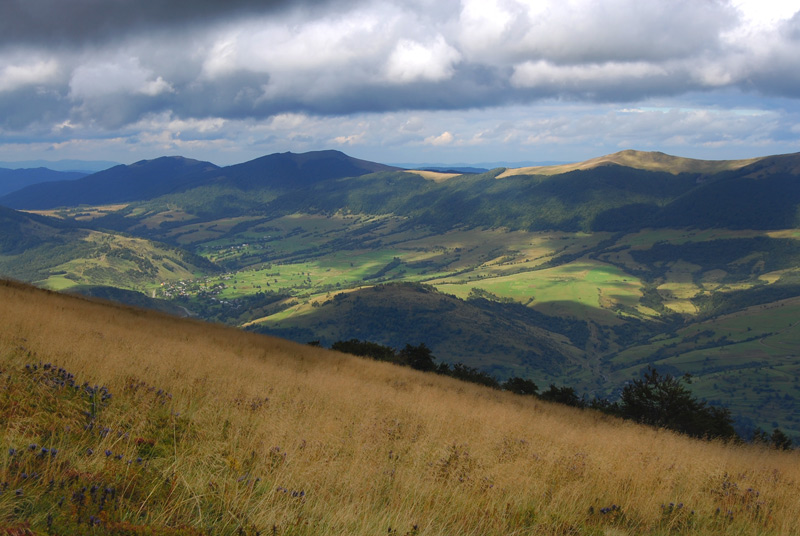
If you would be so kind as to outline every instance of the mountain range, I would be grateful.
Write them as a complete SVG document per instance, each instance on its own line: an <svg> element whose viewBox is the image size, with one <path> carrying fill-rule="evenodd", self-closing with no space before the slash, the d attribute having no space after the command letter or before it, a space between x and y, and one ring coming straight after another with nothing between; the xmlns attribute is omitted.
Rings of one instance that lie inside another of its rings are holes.
<svg viewBox="0 0 800 536"><path fill-rule="evenodd" d="M39 183L63 181L73 180L81 178L90 173L82 172L55 171L44 167L34 168L10 169L0 167L0 195L4 195L31 185Z"/></svg>
<svg viewBox="0 0 800 536"><path fill-rule="evenodd" d="M800 154L727 161L702 161L649 152L625 151L579 163L474 172L411 170L355 159L334 150L302 154L279 153L229 167L173 156L118 166L74 180L34 184L0 196L0 274L59 290L70 290L185 312L206 319L322 345L356 338L396 347L425 342L441 361L465 363L503 379L512 376L574 386L582 395L611 397L649 366L676 374L691 373L699 396L735 409L740 430L779 427L800 434L799 360L794 353L800 334L795 318L800 311Z"/></svg>

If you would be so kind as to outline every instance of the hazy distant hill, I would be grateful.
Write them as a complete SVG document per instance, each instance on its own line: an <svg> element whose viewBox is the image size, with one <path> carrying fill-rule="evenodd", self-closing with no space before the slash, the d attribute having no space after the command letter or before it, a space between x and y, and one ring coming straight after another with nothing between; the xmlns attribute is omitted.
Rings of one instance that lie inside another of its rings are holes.
<svg viewBox="0 0 800 536"><path fill-rule="evenodd" d="M304 187L330 179L359 176L378 171L396 170L392 167L352 158L338 151L317 151L303 154L285 153L268 155L248 162L222 168L210 163L178 157L166 157L138 162L127 166L121 165L93 174L78 181L32 186L0 198L0 204L14 208L31 209L47 209L64 206L91 205L144 201L194 188L233 188L244 192L261 189L282 191Z"/></svg>
<svg viewBox="0 0 800 536"><path fill-rule="evenodd" d="M62 206L95 205L126 202L157 197L184 187L205 173L219 169L214 164L178 157L164 157L153 160L141 161L127 166L121 165L72 181L33 185L0 198L0 204L14 208L35 209L49 209Z"/></svg>
<svg viewBox="0 0 800 536"><path fill-rule="evenodd" d="M393 214L441 230L457 226L504 227L523 230L600 231L629 231L649 227L715 227L773 229L795 226L800 202L799 154L738 161L699 161L656 153L626 151L574 165L489 171L485 173L458 175L442 180L431 180L384 165L355 159L337 151L319 151L300 154L282 153L223 168L208 163L171 156L106 170L75 181L30 186L0 198L0 204L16 208L42 209L66 206L163 201L146 207L145 214L173 206L206 220L230 217L240 213L288 214L294 212ZM125 219L97 223L123 229L136 224L132 211Z"/></svg>
<svg viewBox="0 0 800 536"><path fill-rule="evenodd" d="M11 161L0 161L0 167L4 168L13 169L45 168L56 171L75 172L80 172L85 174L89 174L100 171L119 165L119 162L105 161L68 159L54 160L39 160Z"/></svg>
<svg viewBox="0 0 800 536"><path fill-rule="evenodd" d="M797 175L780 171L800 162L800 155L791 155L780 161L783 167L776 172L766 172L761 162L717 173L655 171L611 164L551 175L516 174L513 170L497 170L475 175L464 175L437 182L404 173L379 173L332 182L323 182L282 194L268 204L269 210L282 212L311 211L335 212L340 210L374 214L393 214L409 218L419 224L430 225L440 231L458 226L485 227L507 227L511 229L578 231L604 230L615 231L640 229L648 227L675 227L700 226L771 229L794 226L800 197L800 182ZM757 172L762 179L752 180Z"/></svg>
<svg viewBox="0 0 800 536"><path fill-rule="evenodd" d="M0 196L2 196L31 185L38 183L61 181L69 181L81 178L89 174L85 172L76 172L55 171L45 168L34 168L12 169L0 168Z"/></svg>
<svg viewBox="0 0 800 536"><path fill-rule="evenodd" d="M655 151L651 152L631 150L626 150L590 159L582 162L563 164L532 166L516 169L509 169L499 177L519 175L553 175L566 173L571 171L586 170L608 165L617 165L641 170L666 172L674 174L685 173L695 173L712 174L724 171L736 170L759 161L763 158L757 158L738 160L701 160L674 156Z"/></svg>

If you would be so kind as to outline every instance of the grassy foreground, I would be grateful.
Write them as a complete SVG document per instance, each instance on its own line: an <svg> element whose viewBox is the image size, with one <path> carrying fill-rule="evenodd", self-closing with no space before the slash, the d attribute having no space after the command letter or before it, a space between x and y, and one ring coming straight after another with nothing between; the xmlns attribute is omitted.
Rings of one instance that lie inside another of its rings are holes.
<svg viewBox="0 0 800 536"><path fill-rule="evenodd" d="M575 410L389 365L230 329L87 301L12 283L0 284L0 534L276 534L287 535L338 534L454 535L797 534L800 511L800 456L757 447L702 442L612 419L590 411Z"/></svg>

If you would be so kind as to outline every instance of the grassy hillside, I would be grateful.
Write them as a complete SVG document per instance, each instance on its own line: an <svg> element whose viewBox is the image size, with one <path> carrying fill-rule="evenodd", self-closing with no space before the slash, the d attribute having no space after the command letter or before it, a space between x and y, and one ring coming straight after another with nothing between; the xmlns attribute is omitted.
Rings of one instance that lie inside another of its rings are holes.
<svg viewBox="0 0 800 536"><path fill-rule="evenodd" d="M659 152L650 152L631 150L625 150L616 153L587 160L583 162L550 166L539 166L509 169L502 173L498 178L520 175L555 175L577 170L585 170L611 164L644 170L666 172L675 174L684 173L696 173L709 174L738 169L759 162L762 158L757 158L738 160L722 160L714 161L693 159L674 156Z"/></svg>
<svg viewBox="0 0 800 536"><path fill-rule="evenodd" d="M541 384L563 378L588 365L583 356L583 348L589 335L585 324L567 322L541 314L520 305L502 304L484 299L472 300L466 303L454 297L439 293L432 287L409 284L379 285L359 291L338 294L328 299L293 307L275 315L262 326L257 319L248 328L297 340L318 340L326 347L339 340L362 339L401 349L406 344L424 342L438 356L446 356L449 362L462 362L502 378L517 376L533 378Z"/></svg>
<svg viewBox="0 0 800 536"><path fill-rule="evenodd" d="M0 207L0 272L5 276L29 281L45 287L61 290L81 285L95 286L102 285L153 292L162 283L196 277L203 273L214 273L220 271L215 265L203 258L174 247L131 236L80 228L80 222L67 222L53 218L19 212Z"/></svg>
<svg viewBox="0 0 800 536"><path fill-rule="evenodd" d="M800 510L798 455L752 447L703 442L601 416L405 369L230 329L91 302L5 282L0 289L0 411L5 425L0 430L0 523L14 534L408 534L429 535L588 534L794 534Z"/></svg>

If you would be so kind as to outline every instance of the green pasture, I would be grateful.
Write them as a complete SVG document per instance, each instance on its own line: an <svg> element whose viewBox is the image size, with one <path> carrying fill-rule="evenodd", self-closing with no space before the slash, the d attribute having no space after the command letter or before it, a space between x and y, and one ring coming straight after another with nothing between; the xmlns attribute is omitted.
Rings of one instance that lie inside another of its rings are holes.
<svg viewBox="0 0 800 536"><path fill-rule="evenodd" d="M393 232L398 222L384 217L364 217L341 215L329 216L296 214L258 223L232 234L228 232L207 239L196 245L197 252L215 262L234 263L241 262L243 266L266 262L296 262L323 257L345 250L360 249L382 250L383 246L382 238Z"/></svg>
<svg viewBox="0 0 800 536"><path fill-rule="evenodd" d="M313 294L333 292L361 285L369 285L388 280L415 280L420 278L419 269L411 268L404 262L384 273L381 277L371 278L392 262L395 257L402 258L403 252L394 250L365 250L333 253L318 259L298 263L272 264L262 268L238 271L230 279L221 277L208 279L210 285L223 281L226 287L221 296L228 298L233 298L262 291L289 292L306 298Z"/></svg>
<svg viewBox="0 0 800 536"><path fill-rule="evenodd" d="M81 283L68 278L63 275L51 275L51 276L42 281L35 282L36 284L44 288L56 291L65 291Z"/></svg>
<svg viewBox="0 0 800 536"><path fill-rule="evenodd" d="M583 260L547 269L522 272L513 275L470 279L462 275L452 278L446 278L433 284L441 291L463 299L468 297L473 287L485 290L502 298L510 298L524 304L535 305L550 302L573 302L592 307L609 309L619 305L636 307L641 296L641 284L636 278L613 266L597 262Z"/></svg>
<svg viewBox="0 0 800 536"><path fill-rule="evenodd" d="M800 353L800 300L792 299L765 305L751 307L743 311L695 324L679 330L671 337L653 339L650 344L631 347L615 355L608 363L624 369L625 363L631 363L634 370L642 366L635 363L660 353L666 357L654 362L675 366L684 371L694 374L710 366L708 362L722 363L726 366L740 366L755 360L767 359L771 361L786 355Z"/></svg>

